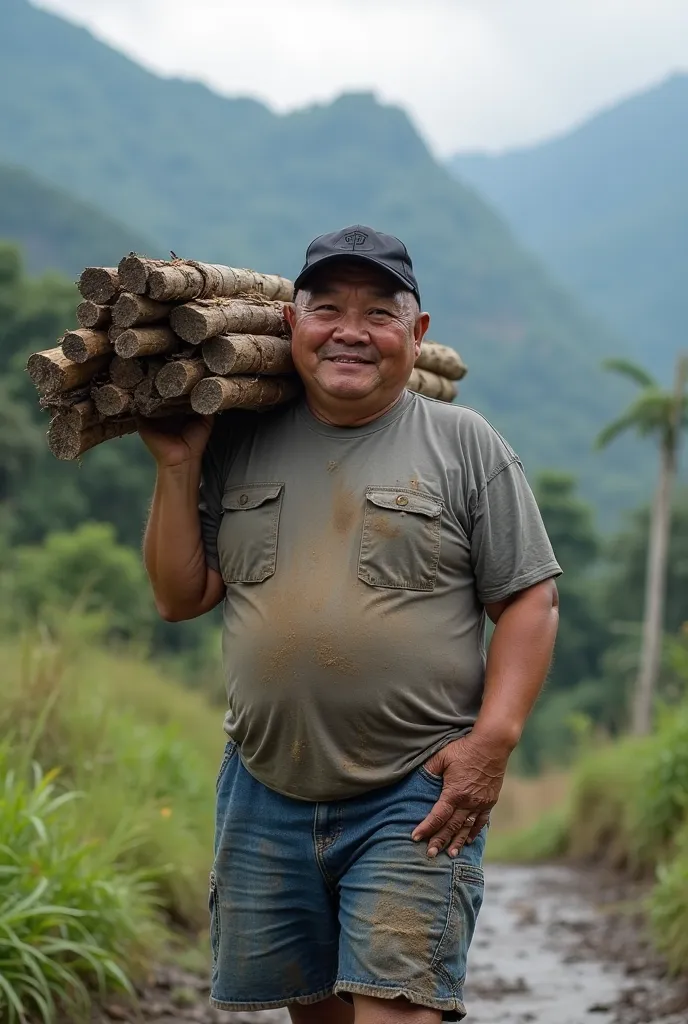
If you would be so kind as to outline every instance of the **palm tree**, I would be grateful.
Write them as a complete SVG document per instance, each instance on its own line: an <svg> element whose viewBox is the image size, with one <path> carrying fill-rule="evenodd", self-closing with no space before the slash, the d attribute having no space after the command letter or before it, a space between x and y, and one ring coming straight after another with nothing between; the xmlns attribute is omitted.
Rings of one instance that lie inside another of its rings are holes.
<svg viewBox="0 0 688 1024"><path fill-rule="evenodd" d="M685 394L686 378L688 374L688 354L680 354L677 359L674 388L670 390L663 389L649 373L637 364L623 359L610 359L603 364L605 369L624 375L640 387L640 394L619 417L604 428L597 438L596 447L604 448L625 431L632 431L641 436L654 436L658 441L660 452L660 472L651 512L645 590L645 601L640 662L633 705L632 727L634 733L645 736L651 729L653 699L661 663L667 564L671 518L671 501L682 431L688 423L688 405Z"/></svg>

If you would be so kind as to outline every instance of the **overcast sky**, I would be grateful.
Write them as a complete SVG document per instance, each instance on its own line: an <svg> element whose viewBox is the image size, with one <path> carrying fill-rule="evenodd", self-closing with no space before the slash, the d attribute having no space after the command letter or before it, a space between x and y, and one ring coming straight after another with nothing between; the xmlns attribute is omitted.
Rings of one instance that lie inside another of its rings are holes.
<svg viewBox="0 0 688 1024"><path fill-rule="evenodd" d="M64 14L155 71L200 79L225 94L255 96L277 110L289 110L317 100L329 100L345 89L371 89L382 99L403 105L439 155L472 148L498 149L530 142L563 131L597 109L661 79L674 70L688 70L688 0L34 0L40 6Z"/></svg>

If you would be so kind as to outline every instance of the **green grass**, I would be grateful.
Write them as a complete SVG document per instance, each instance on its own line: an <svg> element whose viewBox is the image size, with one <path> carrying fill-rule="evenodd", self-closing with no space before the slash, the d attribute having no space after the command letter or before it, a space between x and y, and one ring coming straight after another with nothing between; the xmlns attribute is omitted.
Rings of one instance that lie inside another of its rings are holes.
<svg viewBox="0 0 688 1024"><path fill-rule="evenodd" d="M214 783L223 749L222 712L209 707L202 696L172 683L151 665L124 651L109 653L90 647L73 627L59 642L36 634L0 645L4 684L0 693L0 735L7 737L0 756L0 834L0 1019L49 1021L68 1004L71 1020L87 1010L90 993L122 986L153 957L160 956L164 922L176 925L203 938L207 925L207 878L212 855Z"/></svg>

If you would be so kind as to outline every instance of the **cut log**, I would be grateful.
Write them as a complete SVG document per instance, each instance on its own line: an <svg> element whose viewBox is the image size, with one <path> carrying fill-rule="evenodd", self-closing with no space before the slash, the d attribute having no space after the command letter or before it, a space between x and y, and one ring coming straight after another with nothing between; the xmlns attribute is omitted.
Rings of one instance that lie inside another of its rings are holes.
<svg viewBox="0 0 688 1024"><path fill-rule="evenodd" d="M191 394L191 405L194 411L200 414L209 415L233 407L251 408L272 406L285 402L294 397L300 391L300 382L294 374L290 377L261 378L257 377L209 377L197 384Z"/></svg>
<svg viewBox="0 0 688 1024"><path fill-rule="evenodd" d="M126 413L132 414L134 410L134 404L131 391L124 389L113 384L106 384L92 390L92 399L100 416L105 418L120 416Z"/></svg>
<svg viewBox="0 0 688 1024"><path fill-rule="evenodd" d="M70 406L59 406L54 408L54 414L51 419L51 423L59 418L63 426L79 432L99 422L99 415L94 403L91 399L83 399Z"/></svg>
<svg viewBox="0 0 688 1024"><path fill-rule="evenodd" d="M81 275L78 284L79 291L84 299L100 304L107 304L113 301L119 290L120 286L117 268L91 267L84 270Z"/></svg>
<svg viewBox="0 0 688 1024"><path fill-rule="evenodd" d="M293 282L276 275L266 275L251 270L179 260L175 262L149 267L147 291L151 298L161 301L182 301L199 298L226 297L255 293L271 300L290 301L293 295Z"/></svg>
<svg viewBox="0 0 688 1024"><path fill-rule="evenodd" d="M105 441L128 434L134 433L137 428L135 419L110 420L91 426L81 431L75 429L59 416L52 421L48 433L48 446L53 455L62 460L74 460L88 450Z"/></svg>
<svg viewBox="0 0 688 1024"><path fill-rule="evenodd" d="M116 341L124 331L128 329L112 325L108 330L108 336L113 348Z"/></svg>
<svg viewBox="0 0 688 1024"><path fill-rule="evenodd" d="M210 339L203 344L202 353L204 361L213 374L219 375L234 374L282 374L294 372L294 367L291 355L291 344L289 339L270 336L243 334L230 334Z"/></svg>
<svg viewBox="0 0 688 1024"><path fill-rule="evenodd" d="M123 359L122 357L115 355L112 360L109 367L109 372L112 383L121 388L127 390L132 390L144 379L145 373L142 363L136 359Z"/></svg>
<svg viewBox="0 0 688 1024"><path fill-rule="evenodd" d="M64 355L61 346L30 355L27 365L27 370L32 381L37 390L45 395L66 391L84 384L91 380L95 375L106 368L110 359L110 355L102 355L82 363L73 362Z"/></svg>
<svg viewBox="0 0 688 1024"><path fill-rule="evenodd" d="M160 303L145 296L122 291L112 308L112 323L117 327L127 328L139 325L159 322L166 319L173 307L168 303Z"/></svg>
<svg viewBox="0 0 688 1024"><path fill-rule="evenodd" d="M202 359L177 359L169 362L160 370L155 378L155 385L160 395L167 399L190 394L193 389L209 372L208 368Z"/></svg>
<svg viewBox="0 0 688 1024"><path fill-rule="evenodd" d="M184 340L192 344L199 344L208 339L219 335L231 333L250 333L254 334L286 336L287 330L283 314L284 304L280 302L257 304L249 300L235 299L216 299L191 302L175 307L170 314L170 326Z"/></svg>
<svg viewBox="0 0 688 1024"><path fill-rule="evenodd" d="M120 261L118 268L118 274L121 287L125 291L136 294L145 294L150 270L154 267L167 265L168 261L147 258L131 253Z"/></svg>
<svg viewBox="0 0 688 1024"><path fill-rule="evenodd" d="M407 384L408 389L428 397L448 402L453 401L457 394L457 389L452 381L426 370L414 368Z"/></svg>
<svg viewBox="0 0 688 1024"><path fill-rule="evenodd" d="M90 359L107 354L112 354L112 347L107 331L97 331L83 328L78 330L65 332L62 342L62 351L66 358L77 363L84 363Z"/></svg>
<svg viewBox="0 0 688 1024"><path fill-rule="evenodd" d="M125 330L116 337L114 344L116 354L123 358L129 358L173 352L179 348L180 340L176 334L167 326L131 328Z"/></svg>
<svg viewBox="0 0 688 1024"><path fill-rule="evenodd" d="M430 341L422 344L420 354L415 364L416 368L430 371L442 377L452 380L461 380L467 372L467 368L459 354L449 347Z"/></svg>
<svg viewBox="0 0 688 1024"><path fill-rule="evenodd" d="M82 328L98 329L107 329L111 323L111 317L112 307L108 305L101 305L89 300L85 300L77 306L76 314L78 322Z"/></svg>

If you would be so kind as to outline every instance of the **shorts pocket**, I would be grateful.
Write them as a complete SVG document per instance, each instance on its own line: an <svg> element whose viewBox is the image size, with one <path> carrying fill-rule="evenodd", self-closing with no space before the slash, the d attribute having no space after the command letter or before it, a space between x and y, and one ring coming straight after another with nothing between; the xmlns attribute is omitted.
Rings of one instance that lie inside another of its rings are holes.
<svg viewBox="0 0 688 1024"><path fill-rule="evenodd" d="M452 871L451 896L445 928L432 960L432 968L449 982L455 991L460 991L465 979L468 954L484 895L484 879L481 867L458 860L453 862Z"/></svg>
<svg viewBox="0 0 688 1024"><path fill-rule="evenodd" d="M275 573L276 565L280 514L284 484L280 483L236 484L226 488L222 499L223 515L218 536L218 552L221 572L225 583L260 583Z"/></svg>
<svg viewBox="0 0 688 1024"><path fill-rule="evenodd" d="M358 572L359 578L370 586L432 592L435 586L440 552L442 500L415 490L370 487L366 491L366 500Z"/></svg>

